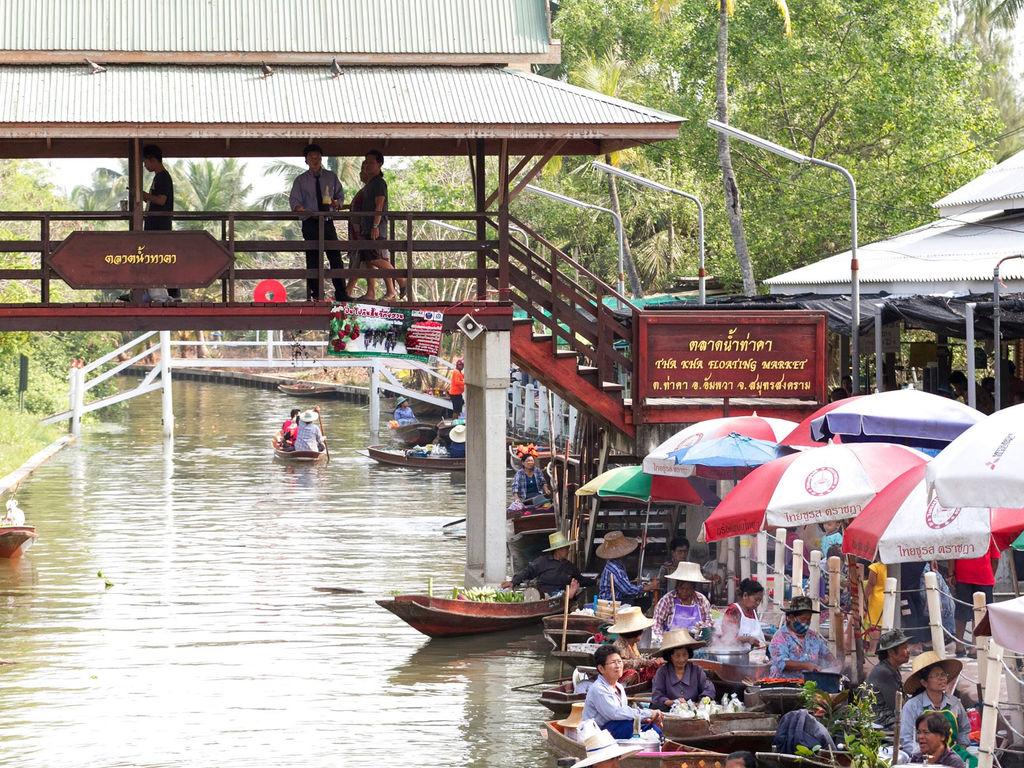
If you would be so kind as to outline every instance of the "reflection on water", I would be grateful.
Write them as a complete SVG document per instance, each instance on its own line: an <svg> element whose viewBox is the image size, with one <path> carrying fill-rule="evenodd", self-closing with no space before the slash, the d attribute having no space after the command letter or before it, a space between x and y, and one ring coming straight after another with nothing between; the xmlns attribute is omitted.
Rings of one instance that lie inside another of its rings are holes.
<svg viewBox="0 0 1024 768"><path fill-rule="evenodd" d="M175 382L176 438L161 439L158 393L136 401L104 423L88 425L81 443L62 452L23 485L18 498L41 537L22 561L0 561L0 663L0 719L0 747L4 766L371 766L400 761L419 766L540 766L552 763L538 736L546 710L535 703L536 691L510 692L517 685L543 678L545 647L539 632L430 642L372 602L394 589L422 590L430 576L441 586L461 581L465 541L441 535L441 525L465 514L464 476L379 467L356 452L368 443L366 408L332 401L323 406L332 459L326 467L295 467L273 462L268 441L294 402L279 394L205 383ZM340 586L356 594L324 590Z"/></svg>

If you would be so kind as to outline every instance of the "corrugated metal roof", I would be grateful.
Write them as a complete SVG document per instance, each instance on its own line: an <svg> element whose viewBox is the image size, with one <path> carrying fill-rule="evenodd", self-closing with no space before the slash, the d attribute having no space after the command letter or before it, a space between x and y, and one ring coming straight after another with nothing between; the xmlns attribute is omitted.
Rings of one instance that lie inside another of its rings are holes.
<svg viewBox="0 0 1024 768"><path fill-rule="evenodd" d="M964 223L941 220L881 241L858 247L859 276L862 284L991 282L994 267L999 258L1024 252L1024 215L1018 215L998 216L971 223ZM848 251L765 280L775 293L791 292L794 287L837 285L848 285L850 281L850 255ZM1024 262L1017 260L1004 265L1000 274L1009 279L1024 279Z"/></svg>
<svg viewBox="0 0 1024 768"><path fill-rule="evenodd" d="M49 135L60 136L60 126L84 123L172 124L179 126L197 124L423 125L426 137L431 125L480 126L502 125L525 126L518 136L548 135L527 130L529 126L575 126L574 132L557 134L601 139L603 126L677 126L684 119L553 80L519 71L489 67L348 67L335 79L327 67L278 66L271 77L261 77L259 66L109 66L107 71L93 76L86 65L76 66L0 66L0 137L6 124L55 124Z"/></svg>
<svg viewBox="0 0 1024 768"><path fill-rule="evenodd" d="M525 54L546 52L550 41L546 0L0 0L0 50L20 51L283 52L366 53L500 53Z"/></svg>
<svg viewBox="0 0 1024 768"><path fill-rule="evenodd" d="M999 210L1024 207L1024 151L1020 151L933 204L944 215L961 215L972 211L987 210Z"/></svg>

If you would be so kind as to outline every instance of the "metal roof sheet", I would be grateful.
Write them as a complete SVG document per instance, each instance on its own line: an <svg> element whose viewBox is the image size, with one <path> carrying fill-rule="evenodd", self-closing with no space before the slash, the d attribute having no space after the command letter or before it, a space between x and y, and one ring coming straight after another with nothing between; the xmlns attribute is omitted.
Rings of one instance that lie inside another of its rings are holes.
<svg viewBox="0 0 1024 768"><path fill-rule="evenodd" d="M979 176L937 201L934 205L944 215L958 215L975 210L1007 209L1024 207L1024 150L991 168ZM1006 203L1006 205L991 205L995 203Z"/></svg>
<svg viewBox="0 0 1024 768"><path fill-rule="evenodd" d="M228 52L408 53L481 53L536 54L547 52L550 41L547 0L0 0L0 51Z"/></svg>
<svg viewBox="0 0 1024 768"><path fill-rule="evenodd" d="M1024 252L1024 215L998 216L967 223L944 220L937 221L888 239L858 247L859 274L862 285L876 283L961 283L965 281L991 281L994 267L999 258ZM850 252L846 251L764 281L775 293L794 286L845 285L850 282ZM1004 265L1000 272L1005 278L1024 279L1024 262L1017 260Z"/></svg>
<svg viewBox="0 0 1024 768"><path fill-rule="evenodd" d="M184 130L193 125L305 125L372 126L377 136L388 136L385 126L423 126L422 136L430 136L430 126L447 125L474 136L473 130L498 125L517 126L517 136L572 136L601 139L609 125L636 129L638 137L647 126L661 128L658 139L673 134L683 118L606 96L555 80L510 69L490 67L346 67L339 77L332 77L328 67L278 66L268 78L255 66L196 66L110 65L105 73L91 74L87 66L0 66L0 137L11 137L25 126L36 135L67 136L76 124L136 124L173 126ZM571 126L571 130L554 133L544 131L545 126ZM39 124L53 126L40 134Z"/></svg>

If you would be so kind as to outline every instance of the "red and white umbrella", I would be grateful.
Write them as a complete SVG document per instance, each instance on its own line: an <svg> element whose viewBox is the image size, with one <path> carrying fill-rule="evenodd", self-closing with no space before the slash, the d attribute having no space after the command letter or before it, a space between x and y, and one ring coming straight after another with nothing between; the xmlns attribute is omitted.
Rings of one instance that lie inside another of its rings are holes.
<svg viewBox="0 0 1024 768"><path fill-rule="evenodd" d="M904 446L879 443L833 444L777 459L755 469L737 484L704 523L705 538L708 542L735 536L753 534L763 529L787 528L855 517L893 480L914 466L926 464L928 457L920 452Z"/></svg>
<svg viewBox="0 0 1024 768"><path fill-rule="evenodd" d="M869 560L877 559L886 564L938 560L979 558L989 552L994 545L997 551L1006 548L1024 528L1024 509L943 507L935 497L930 499L925 481L926 465L921 464L912 468L897 478L878 494L846 529L843 539L843 552Z"/></svg>
<svg viewBox="0 0 1024 768"><path fill-rule="evenodd" d="M688 477L694 473L691 466L677 463L675 457L669 454L693 447L703 442L724 438L734 433L759 440L777 443L797 426L796 422L782 419L760 417L755 414L750 416L727 417L706 420L693 425L675 434L659 445L645 457L642 463L644 472L653 475Z"/></svg>

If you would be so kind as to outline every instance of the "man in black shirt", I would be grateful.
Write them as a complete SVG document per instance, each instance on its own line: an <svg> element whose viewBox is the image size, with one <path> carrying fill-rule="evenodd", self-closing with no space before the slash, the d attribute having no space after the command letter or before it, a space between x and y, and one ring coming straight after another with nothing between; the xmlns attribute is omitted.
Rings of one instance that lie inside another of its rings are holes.
<svg viewBox="0 0 1024 768"><path fill-rule="evenodd" d="M578 569L568 560L569 548L573 541L569 541L560 531L549 535L549 547L537 558L528 564L526 568L515 574L511 580L503 583L502 588L516 587L525 581L533 580L540 591L546 596L550 597L568 589L570 597L574 597L581 586L593 586L595 580L584 577Z"/></svg>
<svg viewBox="0 0 1024 768"><path fill-rule="evenodd" d="M875 710L877 722L885 728L890 728L899 714L895 708L896 693L903 690L903 681L899 668L910 659L909 647L910 639L897 629L881 634L877 651L879 662L867 677L866 684L875 690L876 698Z"/></svg>
<svg viewBox="0 0 1024 768"><path fill-rule="evenodd" d="M370 240L386 240L388 232L387 223L388 195L386 182L382 174L383 154L376 149L366 153L362 168L368 179L359 198L357 212L367 214L359 218L360 237ZM362 260L374 268L391 269L392 265L389 259L387 250L383 248L377 248L361 253ZM395 291L395 279L385 278L387 293L381 300L394 300L400 297ZM405 280L399 279L401 295L405 295L406 289Z"/></svg>
<svg viewBox="0 0 1024 768"><path fill-rule="evenodd" d="M173 179L162 163L162 151L157 145L149 144L142 149L143 163L146 170L154 174L149 192L142 191L142 198L147 204L147 212L168 211L174 211L174 192ZM160 217L146 216L144 220L144 230L151 231L172 231L172 220L168 217ZM181 291L177 288L170 288L167 292L172 299L180 301Z"/></svg>

